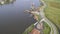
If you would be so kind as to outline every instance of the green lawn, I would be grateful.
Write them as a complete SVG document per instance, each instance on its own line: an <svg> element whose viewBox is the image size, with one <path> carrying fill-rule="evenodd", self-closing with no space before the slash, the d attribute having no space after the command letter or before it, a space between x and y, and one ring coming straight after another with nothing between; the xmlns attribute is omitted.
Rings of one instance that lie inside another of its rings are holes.
<svg viewBox="0 0 60 34"><path fill-rule="evenodd" d="M23 34L27 34L31 32L34 27L34 24L33 24L27 28L23 33Z"/></svg>
<svg viewBox="0 0 60 34"><path fill-rule="evenodd" d="M43 33L46 34L50 34L51 29L50 28L48 24L44 22L44 26Z"/></svg>
<svg viewBox="0 0 60 34"><path fill-rule="evenodd" d="M46 17L50 20L60 29L60 0L44 0L46 3L47 7L46 7L44 12L45 12Z"/></svg>

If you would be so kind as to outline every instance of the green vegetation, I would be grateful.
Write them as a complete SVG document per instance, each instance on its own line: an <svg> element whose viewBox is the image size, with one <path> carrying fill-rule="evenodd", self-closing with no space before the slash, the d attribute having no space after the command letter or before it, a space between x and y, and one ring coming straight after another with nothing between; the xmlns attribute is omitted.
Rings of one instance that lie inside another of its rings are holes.
<svg viewBox="0 0 60 34"><path fill-rule="evenodd" d="M35 14L33 15L36 15L38 17L38 21L42 20L41 19L39 15Z"/></svg>
<svg viewBox="0 0 60 34"><path fill-rule="evenodd" d="M14 2L15 1L17 0L2 0L1 2L0 0L0 5L9 4Z"/></svg>
<svg viewBox="0 0 60 34"><path fill-rule="evenodd" d="M23 33L23 34L27 34L31 32L34 27L34 24L33 24L27 28Z"/></svg>
<svg viewBox="0 0 60 34"><path fill-rule="evenodd" d="M46 34L50 34L51 29L50 28L48 24L44 22L44 24L43 22L44 26L43 33Z"/></svg>
<svg viewBox="0 0 60 34"><path fill-rule="evenodd" d="M44 0L46 3L47 7L45 9L45 13L46 17L50 20L60 29L60 0Z"/></svg>

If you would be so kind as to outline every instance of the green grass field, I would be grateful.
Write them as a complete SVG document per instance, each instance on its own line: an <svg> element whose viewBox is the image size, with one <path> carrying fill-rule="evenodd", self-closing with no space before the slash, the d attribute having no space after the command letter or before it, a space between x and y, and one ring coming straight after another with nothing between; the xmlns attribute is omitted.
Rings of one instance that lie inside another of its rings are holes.
<svg viewBox="0 0 60 34"><path fill-rule="evenodd" d="M29 34L32 30L34 28L34 24L30 25L23 33L24 34Z"/></svg>
<svg viewBox="0 0 60 34"><path fill-rule="evenodd" d="M44 24L43 22L44 26L43 33L45 34L50 34L51 29L50 28L48 24L44 22ZM41 19L39 15L35 14L38 18L38 21L42 20Z"/></svg>
<svg viewBox="0 0 60 34"><path fill-rule="evenodd" d="M44 26L43 33L46 34L50 34L51 29L50 28L48 24L44 22L44 24L43 22Z"/></svg>
<svg viewBox="0 0 60 34"><path fill-rule="evenodd" d="M45 12L46 17L50 20L60 29L60 0L44 0L46 3L47 7L46 7L44 12Z"/></svg>

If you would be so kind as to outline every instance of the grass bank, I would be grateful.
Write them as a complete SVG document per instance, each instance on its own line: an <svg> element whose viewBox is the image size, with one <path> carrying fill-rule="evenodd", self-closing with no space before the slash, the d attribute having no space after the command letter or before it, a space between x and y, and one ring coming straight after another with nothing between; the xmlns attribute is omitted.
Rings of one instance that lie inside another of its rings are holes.
<svg viewBox="0 0 60 34"><path fill-rule="evenodd" d="M34 24L30 25L23 33L24 34L29 34L32 30L34 28Z"/></svg>
<svg viewBox="0 0 60 34"><path fill-rule="evenodd" d="M44 24L43 22L44 26L43 33L46 34L50 34L51 29L48 24L44 22Z"/></svg>
<svg viewBox="0 0 60 34"><path fill-rule="evenodd" d="M46 7L44 12L45 12L46 17L50 20L60 29L60 0L44 0L46 3L47 7Z"/></svg>

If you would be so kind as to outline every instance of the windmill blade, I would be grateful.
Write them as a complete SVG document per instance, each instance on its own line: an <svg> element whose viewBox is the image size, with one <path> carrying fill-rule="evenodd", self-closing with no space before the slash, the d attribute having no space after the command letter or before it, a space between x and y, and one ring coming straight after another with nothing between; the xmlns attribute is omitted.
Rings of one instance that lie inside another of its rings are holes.
<svg viewBox="0 0 60 34"><path fill-rule="evenodd" d="M23 11L26 13L27 13L31 12L28 10Z"/></svg>
<svg viewBox="0 0 60 34"><path fill-rule="evenodd" d="M30 14L29 17L33 17L33 14Z"/></svg>

